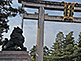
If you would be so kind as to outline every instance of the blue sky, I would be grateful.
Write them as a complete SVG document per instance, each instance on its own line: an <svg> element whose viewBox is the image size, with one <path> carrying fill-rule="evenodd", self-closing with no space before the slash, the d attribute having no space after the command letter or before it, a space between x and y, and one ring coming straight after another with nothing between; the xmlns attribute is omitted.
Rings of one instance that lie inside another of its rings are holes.
<svg viewBox="0 0 81 61"><path fill-rule="evenodd" d="M65 35L69 33L70 31L74 31L75 40L77 40L79 34L81 30L81 24L72 23L68 23L54 22L45 22L44 27L45 28L44 31L44 45L48 45L46 46L51 47L53 43L55 40L55 35L59 32L61 31L64 32ZM28 48L29 51L30 49L33 45L36 45L37 37L37 25L38 21L34 20L33 22L31 19L26 19L28 20L24 20L24 31L23 35L25 36L25 41L24 45ZM21 18L18 14L15 18L9 18L9 20L10 20L8 24L10 25L10 28L9 33L5 34L4 38L5 37L8 37L9 39L10 34L13 29L14 26L19 26L20 28L21 24L22 16ZM47 10L47 11L44 12L47 13L50 15L59 15L57 14L63 15L63 12L57 11L58 12L54 11L51 11L51 12ZM76 2L80 3L81 1L81 0L47 0L50 1L59 1L72 2L72 3ZM16 7L20 6L22 5L18 4L17 0L13 0L13 5L11 6ZM37 12L36 8L35 10L29 9L26 10L31 13L32 12ZM75 13L76 15L74 16L80 16L81 18L81 14L79 13Z"/></svg>

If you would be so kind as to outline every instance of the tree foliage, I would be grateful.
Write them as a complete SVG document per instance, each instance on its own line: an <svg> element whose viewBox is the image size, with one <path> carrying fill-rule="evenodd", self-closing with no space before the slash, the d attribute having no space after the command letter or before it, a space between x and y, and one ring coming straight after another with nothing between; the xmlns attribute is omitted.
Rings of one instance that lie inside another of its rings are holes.
<svg viewBox="0 0 81 61"><path fill-rule="evenodd" d="M13 4L12 1L14 0L0 0L0 41L2 40L2 35L3 37L2 33L5 32L7 33L9 29L9 25L7 24L9 20L7 19L10 17L14 17L18 14L16 13L20 13L20 14L24 12L25 12L24 9L21 8L23 7L19 8L21 7L17 8L13 8L12 5ZM0 42L0 43L1 43L2 42Z"/></svg>
<svg viewBox="0 0 81 61"><path fill-rule="evenodd" d="M56 36L55 42L53 44L52 47L49 50L47 46L44 46L44 51L43 52L44 53L44 60L43 61L80 61L81 60L81 32L78 39L78 42L75 42L74 37L73 37L73 31L72 31L65 36L65 38L63 32L60 32ZM32 52L32 50L29 51L33 53L33 55L31 54L31 56L33 56L33 59L32 60L36 58L36 55L35 55L36 54L36 47L33 47L33 49L34 51ZM34 57L35 56L35 57ZM34 61L35 61L35 60Z"/></svg>
<svg viewBox="0 0 81 61"><path fill-rule="evenodd" d="M68 35L67 34L63 43L64 44L63 47L64 45L63 54L63 58L69 60L70 60L71 57L73 57L74 47L74 42L73 31L71 31Z"/></svg>
<svg viewBox="0 0 81 61"><path fill-rule="evenodd" d="M62 56L63 48L63 44L64 36L63 32L59 32L56 36L56 40L55 41L57 42L53 43L53 44L51 48L51 55L55 57L56 58L60 58Z"/></svg>
<svg viewBox="0 0 81 61"><path fill-rule="evenodd" d="M78 40L80 41L76 44L74 52L74 60L79 61L81 60L81 32L80 32Z"/></svg>
<svg viewBox="0 0 81 61"><path fill-rule="evenodd" d="M36 61L36 46L33 46L33 48L31 48L30 53L32 61ZM49 56L50 52L48 47L46 46L44 46L43 49L43 53L44 57L45 57Z"/></svg>
<svg viewBox="0 0 81 61"><path fill-rule="evenodd" d="M34 47L30 50L30 53L32 61L35 61L36 57L36 46L32 46Z"/></svg>

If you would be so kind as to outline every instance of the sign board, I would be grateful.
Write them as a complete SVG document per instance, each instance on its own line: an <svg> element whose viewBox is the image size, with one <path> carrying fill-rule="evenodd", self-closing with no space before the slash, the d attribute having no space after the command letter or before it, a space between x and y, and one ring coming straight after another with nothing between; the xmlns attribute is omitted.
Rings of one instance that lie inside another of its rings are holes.
<svg viewBox="0 0 81 61"><path fill-rule="evenodd" d="M74 9L74 7L76 3L69 3L63 2L65 3L64 10L64 14L63 21L73 22Z"/></svg>

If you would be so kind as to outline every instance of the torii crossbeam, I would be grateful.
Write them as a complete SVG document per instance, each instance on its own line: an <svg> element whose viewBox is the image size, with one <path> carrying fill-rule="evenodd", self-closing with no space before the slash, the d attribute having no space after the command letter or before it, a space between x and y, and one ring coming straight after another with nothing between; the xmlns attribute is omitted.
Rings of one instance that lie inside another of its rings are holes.
<svg viewBox="0 0 81 61"><path fill-rule="evenodd" d="M52 21L61 22L65 22L63 20L63 16L52 16L45 14L44 13L45 9L51 10L55 10L64 11L64 3L58 2L42 1L39 1L35 0L37 1L33 0L18 0L20 4L21 2L23 6L24 7L35 8L39 9L39 13L32 14L28 13L27 14L23 14L23 19L34 19L38 20L38 27L37 40L37 46L36 44L37 48L36 57L36 61L43 61L43 50L44 36L44 21ZM81 4L76 4L75 7L74 11L77 12L81 12ZM71 23L81 23L81 18L79 17L74 17L74 21L72 22L68 22ZM23 20L22 22L22 29L23 27ZM67 23L67 22L66 21L66 23Z"/></svg>

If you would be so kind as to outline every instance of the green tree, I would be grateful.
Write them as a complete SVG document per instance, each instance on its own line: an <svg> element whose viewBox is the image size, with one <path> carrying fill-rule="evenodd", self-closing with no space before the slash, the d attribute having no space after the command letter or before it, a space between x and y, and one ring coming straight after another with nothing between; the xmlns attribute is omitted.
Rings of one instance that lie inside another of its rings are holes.
<svg viewBox="0 0 81 61"><path fill-rule="evenodd" d="M46 46L44 46L43 51L43 55L45 56L49 56L50 52L49 48Z"/></svg>
<svg viewBox="0 0 81 61"><path fill-rule="evenodd" d="M17 8L13 8L12 5L12 3L13 5L12 0L0 0L0 44L2 44L1 40L3 39L2 35L3 37L2 33L5 32L7 33L9 29L9 25L7 24L9 20L8 18L10 17L14 17L18 14L17 13L21 14L21 13L25 12L24 9L21 8L23 7L19 8L21 7Z"/></svg>
<svg viewBox="0 0 81 61"><path fill-rule="evenodd" d="M79 50L78 43L76 43L74 47L73 57L73 61L81 61L79 60L80 56L79 58L79 52L78 54Z"/></svg>
<svg viewBox="0 0 81 61"><path fill-rule="evenodd" d="M78 49L78 54L76 55L78 55L77 59L79 60L77 61L81 60L81 31L79 37Z"/></svg>
<svg viewBox="0 0 81 61"><path fill-rule="evenodd" d="M32 46L34 47L30 50L30 53L32 61L37 61L35 60L36 58L36 46ZM43 49L44 61L47 61L47 59L44 59L48 57L50 53L48 52L50 52L48 47L46 46L45 45Z"/></svg>
<svg viewBox="0 0 81 61"><path fill-rule="evenodd" d="M80 61L81 59L81 33L80 31L79 37L78 41L79 39L79 41L76 46L74 52L74 60L76 61Z"/></svg>
<svg viewBox="0 0 81 61"><path fill-rule="evenodd" d="M63 57L66 61L70 60L68 61L72 61L73 54L74 50L74 42L73 31L71 31L68 35L67 34L63 43L64 44L63 47L63 54L62 59Z"/></svg>
<svg viewBox="0 0 81 61"><path fill-rule="evenodd" d="M44 46L43 51L43 61L49 61L49 59L46 59L49 57L50 53L50 51L48 47L46 46Z"/></svg>
<svg viewBox="0 0 81 61"><path fill-rule="evenodd" d="M36 46L32 46L34 47L30 50L30 53L32 61L35 61L36 57Z"/></svg>
<svg viewBox="0 0 81 61"><path fill-rule="evenodd" d="M56 36L56 39L55 44L54 42L51 48L51 56L55 58L61 58L63 50L63 44L64 36L63 32L59 32Z"/></svg>

